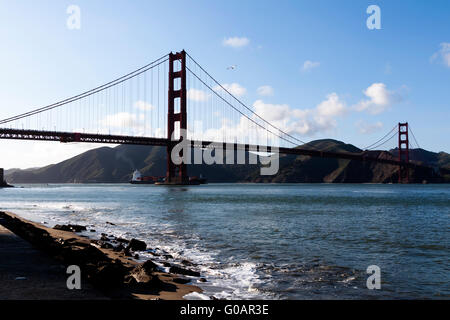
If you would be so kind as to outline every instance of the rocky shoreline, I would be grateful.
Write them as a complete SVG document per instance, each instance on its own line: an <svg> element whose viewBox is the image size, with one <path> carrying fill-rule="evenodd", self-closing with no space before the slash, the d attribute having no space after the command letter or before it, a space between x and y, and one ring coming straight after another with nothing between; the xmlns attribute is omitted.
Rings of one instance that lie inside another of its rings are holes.
<svg viewBox="0 0 450 320"><path fill-rule="evenodd" d="M40 224L26 220L12 213L0 211L0 221L3 226L30 243L37 248L66 265L76 265L80 267L83 278L108 297L115 299L139 299L150 300L154 299L171 300L179 300L189 293L202 291L199 287L189 284L194 278L201 282L206 280L200 277L198 272L185 267L191 265L188 261L182 261L183 266L164 262L164 270L150 259L141 264L135 260L139 258L139 252L148 252L152 255L159 256L157 250L148 248L146 243L137 239L124 239L104 234L97 240L92 240L75 233L89 230L85 226L75 225L57 225L53 228L49 228Z"/></svg>

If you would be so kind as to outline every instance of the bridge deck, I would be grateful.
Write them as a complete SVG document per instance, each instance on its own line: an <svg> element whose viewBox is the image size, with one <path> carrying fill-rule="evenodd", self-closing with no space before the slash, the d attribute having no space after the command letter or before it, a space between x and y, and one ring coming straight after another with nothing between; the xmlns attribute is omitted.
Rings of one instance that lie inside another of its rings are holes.
<svg viewBox="0 0 450 320"><path fill-rule="evenodd" d="M0 129L0 139L26 140L49 141L53 141L65 143L77 142L86 143L117 144L147 145L158 146L168 146L170 142L167 138L142 137L134 136L113 135L82 133L78 133L47 131L12 129ZM258 151L267 150L267 152L273 152L281 154L303 155L315 157L344 159L362 161L367 161L392 165L410 167L429 167L407 162L403 162L392 159L385 159L371 156L368 152L356 153L333 152L316 150L308 148L288 148L282 147L278 148L271 146L240 144L229 144L228 147L232 146L235 150ZM187 142L193 147L210 148L226 148L227 144L208 141L197 142L196 140Z"/></svg>

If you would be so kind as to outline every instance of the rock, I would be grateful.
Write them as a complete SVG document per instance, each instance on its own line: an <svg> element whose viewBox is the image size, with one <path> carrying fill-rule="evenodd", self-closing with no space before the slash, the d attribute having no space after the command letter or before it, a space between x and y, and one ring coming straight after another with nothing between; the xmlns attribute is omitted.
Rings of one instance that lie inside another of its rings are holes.
<svg viewBox="0 0 450 320"><path fill-rule="evenodd" d="M111 245L111 244L107 242L102 242L104 243L101 243L100 247L105 249L109 249L113 248L114 249L113 245Z"/></svg>
<svg viewBox="0 0 450 320"><path fill-rule="evenodd" d="M136 278L130 275L127 275L124 280L124 284L129 287L133 288L134 286L135 288L138 283L136 279L134 279Z"/></svg>
<svg viewBox="0 0 450 320"><path fill-rule="evenodd" d="M125 277L127 273L127 270L119 260L116 260L112 263L107 263L103 265L98 267L96 271L89 276L92 283L100 289L110 289L120 287L123 285Z"/></svg>
<svg viewBox="0 0 450 320"><path fill-rule="evenodd" d="M128 244L129 242L130 241L122 238L115 238L116 241L121 243L125 243Z"/></svg>
<svg viewBox="0 0 450 320"><path fill-rule="evenodd" d="M126 248L121 244L120 244L112 249L114 250L112 251L118 252L122 251Z"/></svg>
<svg viewBox="0 0 450 320"><path fill-rule="evenodd" d="M200 275L200 273L195 271L190 270L181 268L182 267L175 266L171 266L169 270L170 273L172 273L186 275L190 276L199 277Z"/></svg>
<svg viewBox="0 0 450 320"><path fill-rule="evenodd" d="M195 265L191 262L187 260L183 260L180 262L184 265L189 266L193 266Z"/></svg>
<svg viewBox="0 0 450 320"><path fill-rule="evenodd" d="M129 243L127 249L134 251L142 251L146 250L147 246L145 242L136 239L132 239Z"/></svg>
<svg viewBox="0 0 450 320"><path fill-rule="evenodd" d="M200 282L206 282L208 281L204 278L200 278L199 281Z"/></svg>
<svg viewBox="0 0 450 320"><path fill-rule="evenodd" d="M161 287L162 282L157 275L153 274L153 272L157 266L151 261L149 260L144 263L134 268L129 274L134 277L137 281L136 288L143 289L153 289Z"/></svg>
<svg viewBox="0 0 450 320"><path fill-rule="evenodd" d="M128 257L131 257L132 255L130 251L129 247L128 247L124 249L124 255Z"/></svg>
<svg viewBox="0 0 450 320"><path fill-rule="evenodd" d="M107 222L105 223L113 226L117 225L115 224L110 222Z"/></svg>
<svg viewBox="0 0 450 320"><path fill-rule="evenodd" d="M150 260L148 260L142 264L142 266L146 273L150 274L156 270L157 269L157 265Z"/></svg>
<svg viewBox="0 0 450 320"><path fill-rule="evenodd" d="M139 255L137 254L135 254L134 257L135 259L139 259Z"/></svg>
<svg viewBox="0 0 450 320"><path fill-rule="evenodd" d="M88 229L84 226L78 225L73 225L69 224L67 225L57 225L52 229L58 230L74 232L80 232L85 231Z"/></svg>
<svg viewBox="0 0 450 320"><path fill-rule="evenodd" d="M90 232L96 232L96 230L94 229L90 229Z"/></svg>
<svg viewBox="0 0 450 320"><path fill-rule="evenodd" d="M174 281L173 282L181 284L186 284L190 282L191 281L190 279L182 278L176 278L172 280Z"/></svg>
<svg viewBox="0 0 450 320"><path fill-rule="evenodd" d="M95 264L101 262L107 262L109 259L102 251L90 245L86 247L82 247L71 245L62 248L61 254L65 262L71 264L79 265L83 265L89 263L93 263Z"/></svg>
<svg viewBox="0 0 450 320"><path fill-rule="evenodd" d="M165 267L171 267L171 264L167 262L164 262L163 265Z"/></svg>

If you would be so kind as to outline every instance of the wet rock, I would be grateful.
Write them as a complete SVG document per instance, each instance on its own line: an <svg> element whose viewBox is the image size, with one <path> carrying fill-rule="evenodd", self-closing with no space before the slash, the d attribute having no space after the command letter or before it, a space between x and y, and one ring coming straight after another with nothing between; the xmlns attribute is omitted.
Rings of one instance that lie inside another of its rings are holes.
<svg viewBox="0 0 450 320"><path fill-rule="evenodd" d="M200 282L206 282L208 281L204 278L200 278L199 281Z"/></svg>
<svg viewBox="0 0 450 320"><path fill-rule="evenodd" d="M112 249L114 248L112 244L111 246L111 244L107 242L102 242L104 243L101 243L100 247L106 249Z"/></svg>
<svg viewBox="0 0 450 320"><path fill-rule="evenodd" d="M173 256L169 254L166 254L162 256L166 259L173 259Z"/></svg>
<svg viewBox="0 0 450 320"><path fill-rule="evenodd" d="M193 266L195 265L191 262L187 260L182 260L181 263L186 266Z"/></svg>
<svg viewBox="0 0 450 320"><path fill-rule="evenodd" d="M130 241L119 237L117 238L116 236L115 240L118 242L128 244Z"/></svg>
<svg viewBox="0 0 450 320"><path fill-rule="evenodd" d="M113 251L118 252L125 250L125 247L121 244L113 248Z"/></svg>
<svg viewBox="0 0 450 320"><path fill-rule="evenodd" d="M143 241L135 239L132 239L129 243L127 248L128 248L133 251L145 251L147 247L146 243Z"/></svg>
<svg viewBox="0 0 450 320"><path fill-rule="evenodd" d="M113 226L117 225L115 224L110 222L107 222L105 223Z"/></svg>
<svg viewBox="0 0 450 320"><path fill-rule="evenodd" d="M132 252L131 254L130 250L129 247L125 248L124 252L123 250L125 256L130 257L132 256Z"/></svg>
<svg viewBox="0 0 450 320"><path fill-rule="evenodd" d="M79 232L86 231L87 229L85 226L68 224L69 225L57 225L52 229L58 230L75 232Z"/></svg>
<svg viewBox="0 0 450 320"><path fill-rule="evenodd" d="M174 281L173 282L181 284L186 284L190 282L191 281L190 279L182 278L176 278L172 280Z"/></svg>
<svg viewBox="0 0 450 320"><path fill-rule="evenodd" d="M139 255L137 254L135 254L134 257L135 259L139 259Z"/></svg>
<svg viewBox="0 0 450 320"><path fill-rule="evenodd" d="M182 268L177 266L171 266L169 270L170 273L172 273L186 275L190 276L199 277L201 273L187 269Z"/></svg>
<svg viewBox="0 0 450 320"><path fill-rule="evenodd" d="M165 267L171 267L171 264L167 262L164 262L163 265Z"/></svg>
<svg viewBox="0 0 450 320"><path fill-rule="evenodd" d="M153 272L157 269L157 265L150 260L148 260L142 264L142 268L144 269L146 273L150 273L149 274Z"/></svg>
<svg viewBox="0 0 450 320"><path fill-rule="evenodd" d="M94 229L90 229L90 232L96 232L96 230Z"/></svg>

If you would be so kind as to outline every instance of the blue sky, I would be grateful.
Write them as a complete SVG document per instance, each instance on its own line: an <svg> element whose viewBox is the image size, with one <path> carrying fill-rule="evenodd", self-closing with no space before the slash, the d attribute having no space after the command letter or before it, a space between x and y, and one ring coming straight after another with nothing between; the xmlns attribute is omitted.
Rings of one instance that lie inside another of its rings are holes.
<svg viewBox="0 0 450 320"><path fill-rule="evenodd" d="M294 115L294 110L309 110L311 123L316 129L295 133L303 140L333 138L364 147L375 141L400 121L409 121L422 148L434 151L450 151L449 129L450 71L450 2L443 1L190 1L18 1L1 1L0 6L0 38L3 46L0 52L0 119L68 97L101 84L137 68L170 51L186 50L221 82L238 84L247 92L240 98L252 107L257 101L262 113L272 110L288 110L286 117ZM56 144L0 141L0 149L6 156L0 163L0 167L30 167L57 162L93 146L67 146ZM81 12L81 30L69 30L66 25L68 5L79 5ZM381 30L369 30L366 25L368 5L378 5L381 10ZM326 116L327 129L314 122L318 113ZM257 89L262 86L271 86L272 95L259 95ZM237 38L228 42L243 45L232 47L223 41L231 38ZM226 70L230 65L237 65L236 70Z"/></svg>

